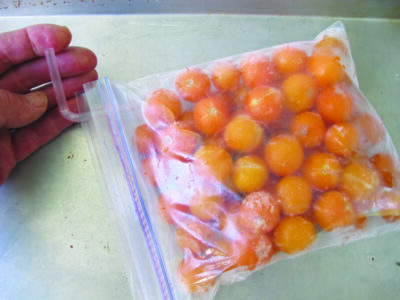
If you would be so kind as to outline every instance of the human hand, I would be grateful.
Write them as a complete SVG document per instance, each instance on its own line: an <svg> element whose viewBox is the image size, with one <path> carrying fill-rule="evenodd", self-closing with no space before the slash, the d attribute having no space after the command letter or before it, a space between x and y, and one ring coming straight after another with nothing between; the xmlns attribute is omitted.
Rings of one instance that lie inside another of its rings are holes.
<svg viewBox="0 0 400 300"><path fill-rule="evenodd" d="M71 111L77 111L76 102L73 98L76 91L81 89L83 83L97 79L97 73L94 69L97 63L96 55L88 49L76 47L68 47L71 40L71 33L67 28L55 25L35 25L19 30L0 34L0 185L4 182L16 164L24 159L40 147L54 138L73 123L63 118L58 111L55 95L51 83L46 61L44 57L44 51L48 48L54 49L59 67L65 93Z"/></svg>

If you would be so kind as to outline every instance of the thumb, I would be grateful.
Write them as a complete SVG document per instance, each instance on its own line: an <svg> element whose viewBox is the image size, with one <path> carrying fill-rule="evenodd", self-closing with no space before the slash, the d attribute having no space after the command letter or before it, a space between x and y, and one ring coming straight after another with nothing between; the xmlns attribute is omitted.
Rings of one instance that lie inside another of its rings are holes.
<svg viewBox="0 0 400 300"><path fill-rule="evenodd" d="M47 106L48 101L46 95L42 92L33 92L25 95L15 94L8 91L0 89L0 127L14 128L18 128L26 125L31 123L36 120L45 113Z"/></svg>

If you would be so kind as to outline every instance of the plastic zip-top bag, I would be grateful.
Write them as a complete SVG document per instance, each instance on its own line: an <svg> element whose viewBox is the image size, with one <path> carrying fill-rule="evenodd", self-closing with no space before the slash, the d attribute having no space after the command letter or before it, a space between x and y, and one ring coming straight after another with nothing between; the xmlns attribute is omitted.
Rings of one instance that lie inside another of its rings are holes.
<svg viewBox="0 0 400 300"><path fill-rule="evenodd" d="M212 299L221 284L230 284L248 277L252 272L285 258L291 258L316 249L334 246L400 229L399 161L395 147L379 116L359 89L353 60L343 24L338 22L321 32L314 40L289 43L228 57L160 75L149 76L126 84L105 80L86 84L84 97L80 97L80 115L67 115L70 119L83 122L96 153L126 250L124 256L134 295L139 299ZM57 68L49 51L48 58L59 100L63 102L62 88L57 79Z"/></svg>

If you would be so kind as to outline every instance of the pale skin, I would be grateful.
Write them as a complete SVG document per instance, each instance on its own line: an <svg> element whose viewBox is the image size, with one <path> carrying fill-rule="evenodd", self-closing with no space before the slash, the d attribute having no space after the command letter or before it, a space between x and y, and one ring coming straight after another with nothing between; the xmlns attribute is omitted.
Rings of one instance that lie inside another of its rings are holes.
<svg viewBox="0 0 400 300"><path fill-rule="evenodd" d="M51 48L55 50L65 92L71 111L77 111L76 103L74 98L75 92L81 89L83 83L97 79L97 73L94 69L97 63L96 55L88 49L69 46L71 39L71 32L65 27L47 24L41 24L10 32L0 33L0 185L2 185L18 162L22 161L39 148L56 137L73 123L65 119L59 114L53 89L50 83L50 78L44 55L45 48Z"/></svg>

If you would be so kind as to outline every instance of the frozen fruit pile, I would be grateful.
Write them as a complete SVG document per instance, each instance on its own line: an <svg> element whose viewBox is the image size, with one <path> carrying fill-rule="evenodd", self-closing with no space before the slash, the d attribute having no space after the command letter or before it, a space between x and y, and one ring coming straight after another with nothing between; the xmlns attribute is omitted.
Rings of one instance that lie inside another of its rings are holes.
<svg viewBox="0 0 400 300"><path fill-rule="evenodd" d="M140 155L143 175L157 190L159 212L166 222L175 228L176 242L183 253L178 273L190 292L199 293L207 291L222 273L237 268L249 270L267 264L273 255L280 251L291 254L303 251L315 241L317 232L350 226L357 228L364 226L370 216L385 218L389 222L399 221L400 215L399 169L396 155L385 148L387 137L386 131L375 111L371 108L346 73L342 61L349 58L349 51L344 42L338 38L326 36L307 49L294 43L280 46L266 53L260 51L245 55L239 60L219 60L206 69L188 68L175 77L175 88L159 89L150 94L142 111L147 122L137 127L133 140ZM183 111L182 103L190 103L189 108Z"/></svg>

